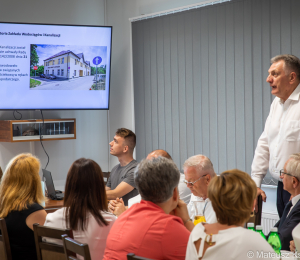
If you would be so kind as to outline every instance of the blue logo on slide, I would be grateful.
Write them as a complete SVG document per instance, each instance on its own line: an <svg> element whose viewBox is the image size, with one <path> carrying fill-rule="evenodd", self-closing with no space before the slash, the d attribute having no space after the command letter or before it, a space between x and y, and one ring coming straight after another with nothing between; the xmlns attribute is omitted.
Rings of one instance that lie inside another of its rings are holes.
<svg viewBox="0 0 300 260"><path fill-rule="evenodd" d="M93 59L93 63L96 65L98 65L102 62L102 58L98 56Z"/></svg>

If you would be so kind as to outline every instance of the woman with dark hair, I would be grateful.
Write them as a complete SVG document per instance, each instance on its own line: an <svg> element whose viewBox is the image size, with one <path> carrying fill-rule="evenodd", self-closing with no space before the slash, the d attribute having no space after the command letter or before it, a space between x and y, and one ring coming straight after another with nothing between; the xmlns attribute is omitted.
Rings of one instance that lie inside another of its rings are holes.
<svg viewBox="0 0 300 260"><path fill-rule="evenodd" d="M74 239L82 243L88 243L92 259L102 259L106 244L106 238L116 218L113 214L107 212L108 210L108 206L102 170L98 164L94 161L89 159L82 158L75 161L70 168L68 173L65 187L64 208L58 210L53 213L47 215L45 226L60 228L71 228L73 231ZM61 241L54 241L46 238L47 242L61 243Z"/></svg>

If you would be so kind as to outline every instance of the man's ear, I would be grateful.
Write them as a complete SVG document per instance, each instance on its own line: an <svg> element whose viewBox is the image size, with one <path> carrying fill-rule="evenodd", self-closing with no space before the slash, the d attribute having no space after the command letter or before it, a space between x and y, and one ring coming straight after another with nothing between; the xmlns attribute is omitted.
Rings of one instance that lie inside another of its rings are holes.
<svg viewBox="0 0 300 260"><path fill-rule="evenodd" d="M295 176L294 178L293 176L292 181L293 188L296 188L300 183L300 182Z"/></svg>
<svg viewBox="0 0 300 260"><path fill-rule="evenodd" d="M129 148L128 145L124 145L126 146L123 146L123 151L124 153L128 152Z"/></svg>
<svg viewBox="0 0 300 260"><path fill-rule="evenodd" d="M297 79L297 74L295 72L291 72L289 78L290 83L294 83Z"/></svg>
<svg viewBox="0 0 300 260"><path fill-rule="evenodd" d="M178 201L179 200L179 196L178 187L175 187L173 191L173 196L172 196L174 201Z"/></svg>
<svg viewBox="0 0 300 260"><path fill-rule="evenodd" d="M210 174L209 174L205 176L206 181L206 185L208 185L211 179L211 178Z"/></svg>

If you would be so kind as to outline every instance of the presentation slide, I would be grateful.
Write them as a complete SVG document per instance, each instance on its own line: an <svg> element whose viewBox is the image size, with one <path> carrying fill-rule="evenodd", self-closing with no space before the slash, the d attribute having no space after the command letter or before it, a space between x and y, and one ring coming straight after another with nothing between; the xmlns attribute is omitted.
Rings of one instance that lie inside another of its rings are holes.
<svg viewBox="0 0 300 260"><path fill-rule="evenodd" d="M112 27L51 25L0 23L0 109L12 109L16 110L27 109L109 109L109 95Z"/></svg>

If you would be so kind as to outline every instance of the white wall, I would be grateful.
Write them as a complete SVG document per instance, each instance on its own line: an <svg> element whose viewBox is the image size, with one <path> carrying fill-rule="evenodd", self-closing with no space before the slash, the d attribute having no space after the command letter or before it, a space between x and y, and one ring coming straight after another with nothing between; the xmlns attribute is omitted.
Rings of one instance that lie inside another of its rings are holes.
<svg viewBox="0 0 300 260"><path fill-rule="evenodd" d="M108 171L108 166L109 150L107 134L107 111L44 111L44 118L76 118L77 122L77 140L47 141L43 142L46 150L50 157L50 162L47 169L51 171L53 176L54 182L57 189L63 189L67 172L73 161L81 157L87 157L95 160L101 166L103 171ZM59 0L45 1L29 0L25 1L17 0L1 0L0 16L2 21L9 22L40 23L65 24L104 25L105 13L105 0ZM0 143L0 165L3 169L8 161L14 156L23 152L32 152L40 158L43 168L47 162L47 158L39 142L35 142L30 150L30 143L25 143ZM41 112L23 112L23 119L27 119L32 118L41 119ZM9 119L13 119L13 111L0 111L0 120Z"/></svg>

